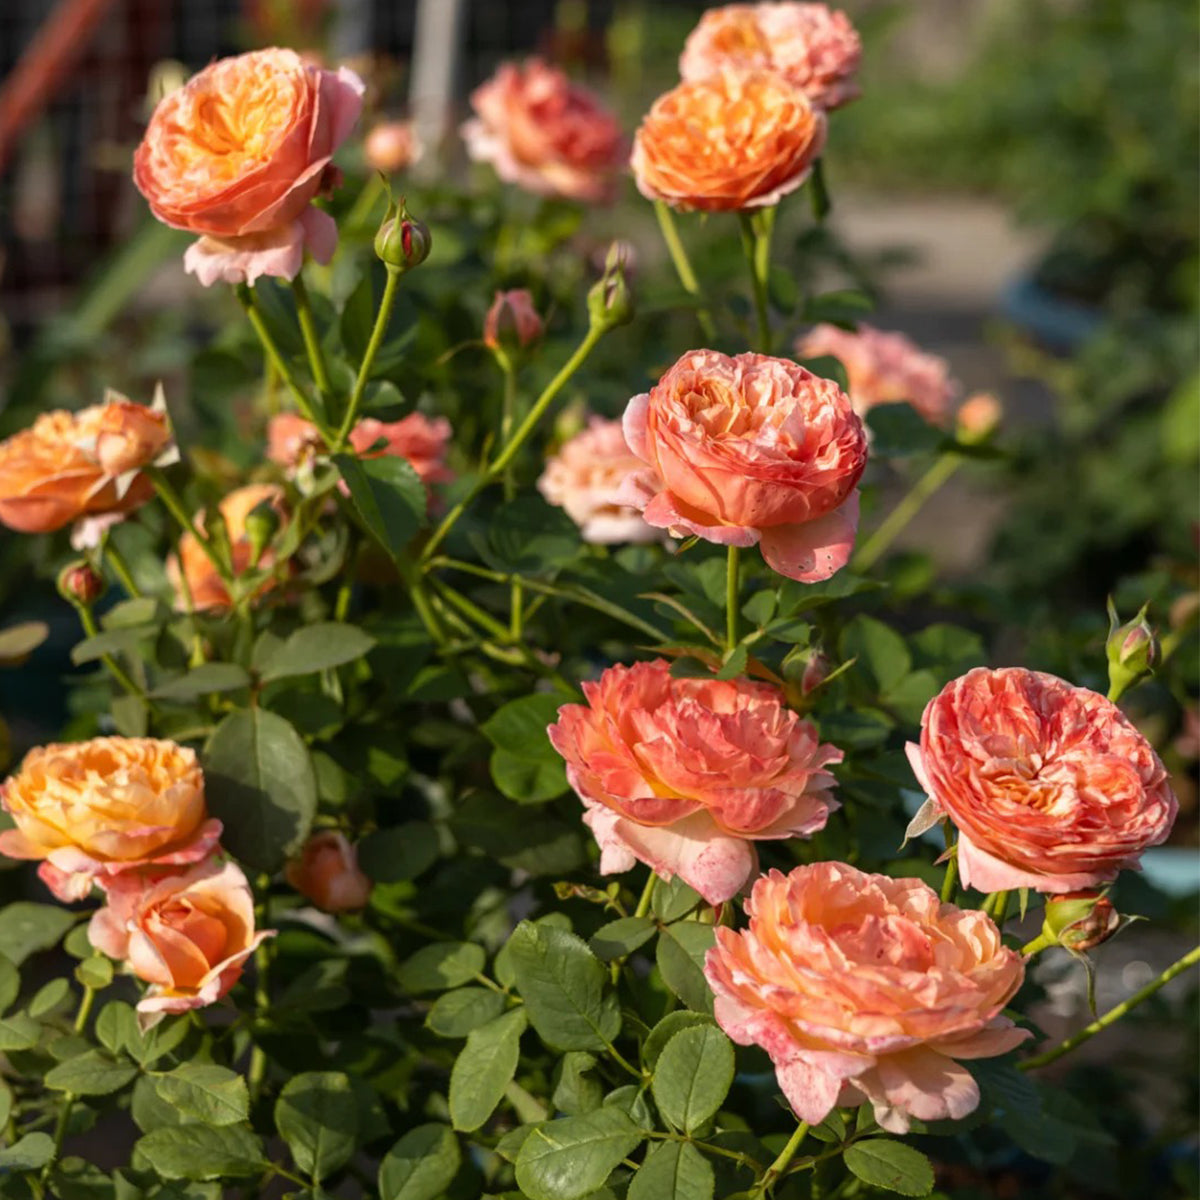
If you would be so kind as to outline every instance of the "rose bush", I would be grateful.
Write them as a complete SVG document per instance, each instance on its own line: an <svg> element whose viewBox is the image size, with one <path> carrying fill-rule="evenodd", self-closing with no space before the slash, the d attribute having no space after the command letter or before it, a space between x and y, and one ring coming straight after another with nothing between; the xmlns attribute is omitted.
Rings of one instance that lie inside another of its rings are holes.
<svg viewBox="0 0 1200 1200"><path fill-rule="evenodd" d="M161 364L185 459L178 464L162 403L34 413L14 401L0 456L0 521L59 594L55 635L79 622L69 664L42 661L35 622L0 629L0 667L29 667L3 702L24 757L3 785L0 894L0 1192L26 1200L216 1200L225 1195L446 1200L790 1200L895 1194L978 1200L997 1178L1011 1194L1090 1195L1096 1178L1166 1180L1174 1114L1148 1131L1101 1064L1114 1021L1152 1012L1155 1038L1133 1038L1144 1077L1171 1021L1169 1005L1137 1007L1200 958L1194 950L1094 1019L1083 1012L1091 969L1143 909L1169 939L1171 902L1133 876L1186 807L1195 567L1169 558L1117 591L1106 637L1101 594L1061 617L1070 638L1007 615L993 573L959 579L896 538L941 482L981 460L994 482L1012 457L998 399L982 392L950 420L948 373L905 344L895 378L801 339L869 306L860 271L823 221L830 202L821 156L839 147L837 108L856 86L858 39L846 18L813 4L716 9L670 47L688 78L651 106L631 150L635 189L616 112L546 61L503 65L476 91L466 150L496 168L459 188L432 147L402 201L369 167L406 168L404 137L347 145L345 187L331 158L358 112L359 87L346 71L275 49L217 62L158 104L134 166L154 214L201 237L187 261L207 281L154 315L188 339L112 353L112 334L49 371L45 408L91 397L94 367L138 395ZM390 76L366 62L365 129L386 128ZM1042 1069L1096 1036L1087 1089ZM67 704L49 720L36 703L41 680L64 677ZM564 22L552 44L580 63L594 46ZM636 41L637 22L616 26L612 53Z"/></svg>

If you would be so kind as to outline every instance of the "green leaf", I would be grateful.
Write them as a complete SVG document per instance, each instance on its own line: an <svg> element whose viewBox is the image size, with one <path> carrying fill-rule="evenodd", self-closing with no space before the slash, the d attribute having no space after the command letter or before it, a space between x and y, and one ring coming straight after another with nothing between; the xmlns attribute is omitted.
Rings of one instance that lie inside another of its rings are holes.
<svg viewBox="0 0 1200 1200"><path fill-rule="evenodd" d="M528 575L551 574L580 556L583 546L578 527L561 509L550 505L538 495L527 495L508 502L497 509L489 525L486 542L477 547L488 566L503 572Z"/></svg>
<svg viewBox="0 0 1200 1200"><path fill-rule="evenodd" d="M214 1127L193 1123L157 1128L141 1137L134 1147L134 1166L143 1165L167 1180L190 1180L199 1181L258 1175L264 1168L265 1161L260 1140L248 1129L241 1126Z"/></svg>
<svg viewBox="0 0 1200 1200"><path fill-rule="evenodd" d="M665 1046L677 1033L685 1029L704 1026L714 1027L713 1017L705 1013L685 1009L669 1013L660 1020L649 1033L642 1045L641 1054L643 1064L653 1071Z"/></svg>
<svg viewBox="0 0 1200 1200"><path fill-rule="evenodd" d="M213 662L201 665L158 686L149 694L154 699L178 702L189 702L207 695L232 691L249 687L251 682L249 675L242 667L232 663Z"/></svg>
<svg viewBox="0 0 1200 1200"><path fill-rule="evenodd" d="M286 1142L300 1170L317 1182L344 1166L354 1154L358 1135L357 1108L348 1076L338 1072L308 1072L294 1076L284 1086L276 1103L274 1112L276 1127Z"/></svg>
<svg viewBox="0 0 1200 1200"><path fill-rule="evenodd" d="M481 1127L491 1116L514 1076L518 1062L520 1036L528 1024L524 1008L516 1008L470 1033L465 1046L454 1063L449 1083L449 1109L454 1129L461 1131L472 1131Z"/></svg>
<svg viewBox="0 0 1200 1200"><path fill-rule="evenodd" d="M0 630L0 666L7 667L18 665L49 637L49 626L43 621L28 621L14 624Z"/></svg>
<svg viewBox="0 0 1200 1200"><path fill-rule="evenodd" d="M928 1196L935 1183L933 1170L928 1158L922 1153L903 1143L883 1138L871 1138L853 1144L844 1151L844 1158L847 1168L859 1179L868 1184L914 1197Z"/></svg>
<svg viewBox="0 0 1200 1200"><path fill-rule="evenodd" d="M734 1052L728 1038L715 1026L703 1025L682 1030L672 1037L659 1056L652 1080L652 1093L663 1117L678 1129L691 1134L715 1114L724 1100L733 1081L735 1066Z"/></svg>
<svg viewBox="0 0 1200 1200"><path fill-rule="evenodd" d="M409 543L425 521L427 497L424 485L409 462L399 456L385 456L364 460L348 454L337 454L333 459L348 487L355 507L370 532L395 559L400 559Z"/></svg>
<svg viewBox="0 0 1200 1200"><path fill-rule="evenodd" d="M230 1125L249 1118L248 1092L245 1080L235 1072L216 1065L200 1063L186 1063L168 1073L154 1077L154 1088L162 1100L180 1112L185 1119L215 1126Z"/></svg>
<svg viewBox="0 0 1200 1200"><path fill-rule="evenodd" d="M13 1172L37 1170L51 1162L55 1154L54 1139L44 1132L35 1132L23 1136L12 1145L0 1150L0 1168Z"/></svg>
<svg viewBox="0 0 1200 1200"><path fill-rule="evenodd" d="M310 829L317 807L316 779L308 749L293 727L280 716L259 708L235 711L225 718L210 737L203 755L209 813L223 821L222 845L240 861L259 871L272 872L280 868L288 856L300 848Z"/></svg>
<svg viewBox="0 0 1200 1200"><path fill-rule="evenodd" d="M394 883L412 879L420 875L437 860L440 850L437 832L433 825L424 821L409 821L396 826L376 831L357 844L359 866L369 878L378 883Z"/></svg>
<svg viewBox="0 0 1200 1200"><path fill-rule="evenodd" d="M565 701L563 697L538 693L520 698L504 705L480 728L495 748L491 757L491 769L494 782L503 794L521 803L539 803L562 794L568 788L563 760L550 744L546 728L557 720L558 711Z"/></svg>
<svg viewBox="0 0 1200 1200"><path fill-rule="evenodd" d="M480 945L468 942L430 944L417 951L398 968L397 977L401 987L410 993L447 990L458 987L476 978L486 964L486 954Z"/></svg>
<svg viewBox="0 0 1200 1200"><path fill-rule="evenodd" d="M120 628L106 631L88 638L78 643L72 648L70 657L73 664L79 666L99 659L106 655L127 653L135 655L144 644L158 635L160 629L157 625L134 628Z"/></svg>
<svg viewBox="0 0 1200 1200"><path fill-rule="evenodd" d="M910 654L902 637L889 627L874 618L859 614L843 629L839 642L839 651L843 660L857 658L858 664L870 672L879 693L888 693L908 674L912 666Z"/></svg>
<svg viewBox="0 0 1200 1200"><path fill-rule="evenodd" d="M16 1000L19 994L21 985L20 974L15 965L6 957L0 954L0 1013L5 1012Z"/></svg>
<svg viewBox="0 0 1200 1200"><path fill-rule="evenodd" d="M590 1073L598 1062L593 1054L583 1051L569 1051L561 1056L555 1072L551 1103L554 1109L566 1115L580 1115L599 1107L604 1097L604 1089L600 1080Z"/></svg>
<svg viewBox="0 0 1200 1200"><path fill-rule="evenodd" d="M694 909L699 903L701 898L698 893L677 876L669 882L660 877L655 880L652 896L652 908L658 918L665 923L670 923L678 920Z"/></svg>
<svg viewBox="0 0 1200 1200"><path fill-rule="evenodd" d="M712 1200L715 1190L715 1179L713 1169L700 1151L691 1144L671 1141L657 1143L649 1152L630 1184L626 1200Z"/></svg>
<svg viewBox="0 0 1200 1200"><path fill-rule="evenodd" d="M40 1019L65 1008L70 1004L72 996L70 980L62 976L50 980L37 991L29 1002L28 1011L31 1016Z"/></svg>
<svg viewBox="0 0 1200 1200"><path fill-rule="evenodd" d="M528 1200L579 1200L603 1186L612 1170L642 1142L645 1133L623 1112L616 1107L601 1107L588 1114L547 1122L535 1127L524 1141L516 1165L516 1182Z"/></svg>
<svg viewBox="0 0 1200 1200"><path fill-rule="evenodd" d="M426 1019L426 1025L434 1032L443 1037L454 1038L465 1037L480 1026L492 1021L504 1011L505 999L501 993L484 987L464 987L445 993L435 1002Z"/></svg>
<svg viewBox="0 0 1200 1200"><path fill-rule="evenodd" d="M0 909L0 953L18 968L30 955L54 947L75 923L75 914L59 906L19 901Z"/></svg>
<svg viewBox="0 0 1200 1200"><path fill-rule="evenodd" d="M712 1014L713 1009L713 996L703 973L704 956L715 943L714 927L692 921L683 921L661 930L657 945L656 962L667 985L688 1007L696 1011Z"/></svg>
<svg viewBox="0 0 1200 1200"><path fill-rule="evenodd" d="M874 458L898 457L936 450L946 440L943 432L925 421L913 407L906 403L890 403L873 406L868 412L866 422L872 433L871 452Z"/></svg>
<svg viewBox="0 0 1200 1200"><path fill-rule="evenodd" d="M96 990L100 990L108 986L112 981L114 970L112 960L99 955L94 955L79 962L74 971L75 978L82 986Z"/></svg>
<svg viewBox="0 0 1200 1200"><path fill-rule="evenodd" d="M0 1019L0 1053L5 1053L29 1049L37 1045L42 1033L42 1027L40 1023L24 1013L16 1013Z"/></svg>
<svg viewBox="0 0 1200 1200"><path fill-rule="evenodd" d="M579 937L564 930L522 921L509 939L508 949L517 987L528 1008L530 1021L546 1044L560 1050L591 1050L604 1048L620 1033L621 1017L617 996L607 988L608 972Z"/></svg>
<svg viewBox="0 0 1200 1200"><path fill-rule="evenodd" d="M283 642L272 647L256 665L263 683L288 677L300 676L334 668L363 658L375 645L375 639L356 626L335 622L322 622L304 626L294 632Z"/></svg>
<svg viewBox="0 0 1200 1200"><path fill-rule="evenodd" d="M132 1080L138 1073L138 1069L134 1064L116 1062L101 1051L89 1051L59 1064L51 1069L44 1078L45 1086L54 1090L70 1092L77 1095L107 1095L120 1089Z"/></svg>
<svg viewBox="0 0 1200 1200"><path fill-rule="evenodd" d="M617 919L601 927L590 939L589 945L594 954L605 963L628 955L647 942L655 933L657 926L650 918L634 916Z"/></svg>
<svg viewBox="0 0 1200 1200"><path fill-rule="evenodd" d="M461 1162L461 1152L457 1138L447 1125L431 1123L412 1128L393 1146L381 1164L378 1177L380 1200L435 1200L447 1189L457 1173Z"/></svg>

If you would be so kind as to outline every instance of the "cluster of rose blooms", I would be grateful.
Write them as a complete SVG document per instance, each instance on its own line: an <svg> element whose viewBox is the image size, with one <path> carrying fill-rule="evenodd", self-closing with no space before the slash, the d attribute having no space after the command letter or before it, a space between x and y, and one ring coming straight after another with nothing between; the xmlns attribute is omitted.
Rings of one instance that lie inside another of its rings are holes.
<svg viewBox="0 0 1200 1200"><path fill-rule="evenodd" d="M945 903L922 881L865 874L844 863L820 863L758 877L756 842L813 836L836 806L831 768L843 759L770 681L673 678L665 660L609 667L549 729L600 849L602 873L627 871L639 860L664 879L680 877L715 907L749 889L747 929L720 928L705 965L719 1023L736 1042L763 1046L800 1118L820 1122L833 1107L870 1102L884 1128L966 1114L978 1104L978 1088L961 1061L1004 1053L1029 1036L1002 1012L1023 981L1024 964L987 913ZM953 390L943 365L892 335L819 328L800 342L800 355L835 354L848 368L850 393L785 358L699 349L683 355L648 392L631 399L620 425L596 420L549 463L539 487L597 543L670 535L759 550L772 571L803 583L827 579L850 559L868 447L861 411L904 398L934 421L945 420ZM1102 887L1168 834L1177 808L1161 761L1116 705L1096 693L1027 669L974 670L949 684L928 706L910 760L929 801L922 825L951 821L962 884L989 892L1026 887L1056 897ZM42 876L60 895L77 897L99 882L108 902L91 924L94 942L150 982L144 1012L206 1004L226 990L257 941L247 883L236 866L212 857L220 827L204 816L200 772L190 751L154 740L102 739L34 751L3 793L18 828L0 839L4 853L43 860ZM136 157L135 180L160 220L199 235L185 262L205 283L297 275L305 254L327 262L337 241L334 221L311 201L336 181L330 157L356 120L363 87L351 73L307 65L288 50L267 50L216 63L160 103ZM860 43L848 19L818 3L734 5L707 13L683 50L680 85L656 102L636 133L629 161L641 193L675 208L744 213L772 206L803 183L825 144L827 112L853 98ZM154 463L170 441L164 418L115 399L98 412L52 414L0 447L0 519L20 530L50 530L89 517L119 517L151 494L137 468ZM544 62L505 66L471 97L476 116L463 128L469 153L525 189L594 204L608 197L627 156L618 123L591 95ZM447 422L414 415L392 425L363 420L350 440L357 452L405 454L428 485L443 481ZM263 564L264 549L247 531L247 516L265 501L287 519L279 485L235 491L220 505L236 571ZM218 609L230 599L203 552L184 535L173 571L185 605ZM527 293L498 295L484 337L491 347L531 346L542 330ZM269 427L269 457L298 480L323 439L301 416L280 416ZM326 847L338 861L316 874L355 882L345 842Z"/></svg>

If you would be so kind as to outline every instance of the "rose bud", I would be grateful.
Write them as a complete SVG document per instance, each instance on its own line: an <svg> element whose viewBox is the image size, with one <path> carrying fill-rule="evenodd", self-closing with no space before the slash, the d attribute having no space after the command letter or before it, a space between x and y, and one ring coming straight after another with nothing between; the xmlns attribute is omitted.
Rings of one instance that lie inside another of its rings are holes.
<svg viewBox="0 0 1200 1200"><path fill-rule="evenodd" d="M264 551L280 528L282 523L282 519L271 498L262 499L245 517L245 536L250 546L250 564L253 568L258 565Z"/></svg>
<svg viewBox="0 0 1200 1200"><path fill-rule="evenodd" d="M593 325L610 328L625 324L633 319L634 311L633 297L625 273L629 255L627 243L616 241L611 245L606 259L604 272L601 278L588 292L588 310Z"/></svg>
<svg viewBox="0 0 1200 1200"><path fill-rule="evenodd" d="M1110 626L1106 647L1108 661L1111 698L1116 699L1132 686L1151 673L1157 654L1155 635L1145 616L1149 604L1143 606L1132 620L1123 625L1118 624L1118 616L1110 599L1108 607Z"/></svg>
<svg viewBox="0 0 1200 1200"><path fill-rule="evenodd" d="M371 880L359 869L356 849L341 833L330 830L320 832L309 838L302 850L299 858L289 863L285 871L288 883L322 910L332 913L360 910L367 905L371 890Z"/></svg>
<svg viewBox="0 0 1200 1200"><path fill-rule="evenodd" d="M821 686L829 676L830 670L829 660L819 651L814 651L809 658L804 668L800 685L802 694L807 696Z"/></svg>
<svg viewBox="0 0 1200 1200"><path fill-rule="evenodd" d="M80 560L69 564L58 574L57 585L60 596L75 606L89 608L102 596L105 590L105 582L98 572L87 562Z"/></svg>
<svg viewBox="0 0 1200 1200"><path fill-rule="evenodd" d="M423 148L410 122L390 121L376 125L366 136L363 147L365 160L370 167L385 174L392 174L403 170L420 159Z"/></svg>
<svg viewBox="0 0 1200 1200"><path fill-rule="evenodd" d="M535 309L531 293L524 288L505 291L496 291L494 300L485 317L483 340L490 349L511 355L532 345L541 339L544 333L544 323Z"/></svg>
<svg viewBox="0 0 1200 1200"><path fill-rule="evenodd" d="M1117 932L1121 924L1120 916L1106 896L1093 891L1082 891L1047 897L1042 934L1047 941L1075 952L1085 952L1105 942Z"/></svg>
<svg viewBox="0 0 1200 1200"><path fill-rule="evenodd" d="M961 405L956 418L958 439L965 444L979 444L985 442L999 426L1002 415L1002 407L994 395L980 392L972 395Z"/></svg>
<svg viewBox="0 0 1200 1200"><path fill-rule="evenodd" d="M375 238L374 245L377 256L388 266L389 270L404 273L425 261L431 251L432 239L428 227L421 221L410 216L402 199L398 206L391 202L384 220Z"/></svg>

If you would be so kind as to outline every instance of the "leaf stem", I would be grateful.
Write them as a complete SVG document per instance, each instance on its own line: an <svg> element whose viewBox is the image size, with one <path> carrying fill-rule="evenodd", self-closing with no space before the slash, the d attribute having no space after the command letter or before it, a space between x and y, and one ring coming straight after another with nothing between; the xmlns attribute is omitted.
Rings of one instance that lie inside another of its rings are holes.
<svg viewBox="0 0 1200 1200"><path fill-rule="evenodd" d="M940 897L942 903L949 903L953 900L956 890L958 875L957 853L953 852L947 862L946 869L941 888ZM956 845L946 847L951 851L956 851Z"/></svg>
<svg viewBox="0 0 1200 1200"><path fill-rule="evenodd" d="M138 685L112 655L105 653L100 656L101 662L116 681L129 694L138 698L149 705L144 689ZM75 604L82 628L88 638L96 637L100 632L96 623L93 611L89 605Z"/></svg>
<svg viewBox="0 0 1200 1200"><path fill-rule="evenodd" d="M232 594L233 574L230 565L210 538L198 528L185 506L182 499L161 468L153 466L142 468L158 496L183 532L192 536Z"/></svg>
<svg viewBox="0 0 1200 1200"><path fill-rule="evenodd" d="M388 329L402 272L389 266L385 287L375 321L355 382L345 413L335 437L335 443L331 448L336 452L344 447L357 419L361 403L374 361Z"/></svg>
<svg viewBox="0 0 1200 1200"><path fill-rule="evenodd" d="M928 499L948 481L961 465L963 458L957 452L950 451L939 456L859 549L852 566L855 571L866 572L876 563L921 509Z"/></svg>
<svg viewBox="0 0 1200 1200"><path fill-rule="evenodd" d="M634 917L645 917L649 910L655 885L657 881L657 874L651 870L634 912Z"/></svg>
<svg viewBox="0 0 1200 1200"><path fill-rule="evenodd" d="M296 305L299 324L309 362L317 388L322 397L329 398L332 392L328 371L315 322L309 297L302 273L298 273L291 282L291 286Z"/></svg>
<svg viewBox="0 0 1200 1200"><path fill-rule="evenodd" d="M1088 1025L1053 1048L1018 1064L1019 1070L1039 1069L1063 1056L1120 1019L1135 1007L1151 997L1173 979L1200 961L1200 946L1197 946L1161 973L1157 978Z"/></svg>
<svg viewBox="0 0 1200 1200"><path fill-rule="evenodd" d="M673 211L664 201L656 200L654 204L656 215L663 237L681 284L688 293L698 299L702 296L700 287L675 223ZM706 337L711 340L717 335L712 317L707 307L698 307L696 311L696 317Z"/></svg>
<svg viewBox="0 0 1200 1200"><path fill-rule="evenodd" d="M738 643L739 566L739 549L735 544L727 547L726 588L726 651L731 653Z"/></svg>
<svg viewBox="0 0 1200 1200"><path fill-rule="evenodd" d="M54 1136L54 1154L41 1170L40 1183L44 1185L48 1178L52 1166L60 1157L70 1117L76 1098L75 1094L69 1091L64 1093L56 1122ZM94 1001L96 989L85 984L73 1024L73 1032L78 1035L85 1029Z"/></svg>
<svg viewBox="0 0 1200 1200"><path fill-rule="evenodd" d="M496 479L502 476L557 395L579 368L608 328L600 324L592 324L571 356L545 388L510 439L497 456L478 476L466 495L445 517L430 538L421 555L420 563L426 570L433 555L475 497Z"/></svg>
<svg viewBox="0 0 1200 1200"><path fill-rule="evenodd" d="M754 1196L765 1195L780 1175L784 1173L799 1149L810 1128L807 1122L801 1121L783 1149L755 1186L749 1195Z"/></svg>

